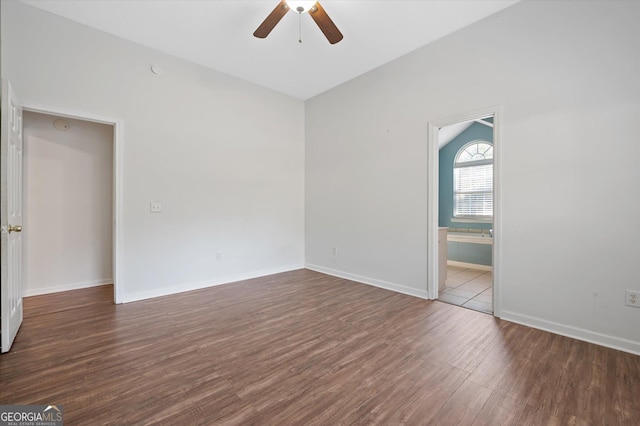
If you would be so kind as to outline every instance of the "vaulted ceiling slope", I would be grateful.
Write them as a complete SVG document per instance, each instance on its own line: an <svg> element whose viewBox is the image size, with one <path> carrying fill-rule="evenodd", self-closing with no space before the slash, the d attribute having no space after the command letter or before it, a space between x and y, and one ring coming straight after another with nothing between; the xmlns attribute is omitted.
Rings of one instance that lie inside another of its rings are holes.
<svg viewBox="0 0 640 426"><path fill-rule="evenodd" d="M266 39L254 38L253 32L280 0L197 0L91 0L20 0L25 3L100 30L300 99L307 99L512 5L519 0L390 0L322 0L322 5L344 35L344 40L331 46L309 16L289 11ZM298 43L300 31L303 43Z"/></svg>

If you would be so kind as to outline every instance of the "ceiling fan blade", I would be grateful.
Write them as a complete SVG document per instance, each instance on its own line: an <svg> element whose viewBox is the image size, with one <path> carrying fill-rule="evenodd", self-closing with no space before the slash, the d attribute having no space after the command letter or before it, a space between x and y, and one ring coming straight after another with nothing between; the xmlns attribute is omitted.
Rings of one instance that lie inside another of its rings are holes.
<svg viewBox="0 0 640 426"><path fill-rule="evenodd" d="M258 38L266 38L273 29L287 12L289 8L285 0L281 0L280 2L273 10L256 30L253 35Z"/></svg>
<svg viewBox="0 0 640 426"><path fill-rule="evenodd" d="M343 35L342 34L334 23L320 4L318 1L309 11L309 13L320 29L331 44L335 44L343 39Z"/></svg>

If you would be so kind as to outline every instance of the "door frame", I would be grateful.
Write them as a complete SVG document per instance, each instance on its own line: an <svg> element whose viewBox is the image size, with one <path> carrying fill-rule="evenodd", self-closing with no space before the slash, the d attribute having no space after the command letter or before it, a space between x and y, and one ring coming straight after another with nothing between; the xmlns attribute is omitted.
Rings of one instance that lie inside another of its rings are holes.
<svg viewBox="0 0 640 426"><path fill-rule="evenodd" d="M123 144L122 121L121 119L84 112L69 110L62 108L48 106L44 105L24 104L23 111L27 111L92 122L110 125L113 127L113 192L112 210L113 214L112 239L112 268L114 292L114 303L119 304L124 303L124 285L122 277L123 243L123 222L122 218L123 194Z"/></svg>
<svg viewBox="0 0 640 426"><path fill-rule="evenodd" d="M459 123L471 121L493 115L494 122L493 133L493 151L494 155L493 166L493 175L494 179L493 198L494 207L493 228L492 263L493 275L493 315L501 318L501 250L502 232L501 189L502 185L501 176L502 171L501 138L502 105L488 107L462 114L451 116L428 122L428 175L427 196L428 200L427 223L427 294L429 299L433 300L438 298L438 233L439 211L439 128Z"/></svg>

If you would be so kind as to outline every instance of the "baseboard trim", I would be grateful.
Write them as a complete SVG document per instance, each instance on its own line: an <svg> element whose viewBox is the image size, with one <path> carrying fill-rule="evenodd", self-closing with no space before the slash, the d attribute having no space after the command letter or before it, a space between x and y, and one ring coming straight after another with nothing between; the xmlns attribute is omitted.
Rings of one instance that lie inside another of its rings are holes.
<svg viewBox="0 0 640 426"><path fill-rule="evenodd" d="M274 268L229 275L210 280L196 282L186 283L174 286L140 292L128 293L123 294L123 303L133 302L152 298L159 297L216 286L221 285L229 284L250 279L262 277L279 273L287 272L304 268L304 264L296 264L278 268Z"/></svg>
<svg viewBox="0 0 640 426"><path fill-rule="evenodd" d="M464 268L480 270L487 271L492 271L492 266L464 262L449 260L447 260L447 265L451 266L455 266Z"/></svg>
<svg viewBox="0 0 640 426"><path fill-rule="evenodd" d="M113 278L107 278L105 279L75 283L64 284L53 286L41 288L33 289L28 289L24 290L23 297L27 297L48 294L66 291L75 290L99 286L109 284L113 284Z"/></svg>
<svg viewBox="0 0 640 426"><path fill-rule="evenodd" d="M306 264L306 268L314 271L337 277L342 278L361 283L408 295L424 299L428 299L427 290L420 290L398 284L359 275L312 264Z"/></svg>
<svg viewBox="0 0 640 426"><path fill-rule="evenodd" d="M635 355L640 355L640 342L638 342L622 338L608 335L576 327L558 323L506 310L502 310L501 315L501 319L564 336L573 338L606 347L634 354Z"/></svg>

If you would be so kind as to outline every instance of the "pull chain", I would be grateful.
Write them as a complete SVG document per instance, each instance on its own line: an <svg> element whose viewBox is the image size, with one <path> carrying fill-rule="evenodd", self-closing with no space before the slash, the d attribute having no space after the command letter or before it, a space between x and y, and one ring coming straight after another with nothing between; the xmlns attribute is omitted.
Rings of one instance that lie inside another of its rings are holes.
<svg viewBox="0 0 640 426"><path fill-rule="evenodd" d="M301 45L302 41L301 30L301 26L302 18L301 20L302 13L299 12L299 40L298 40Z"/></svg>

